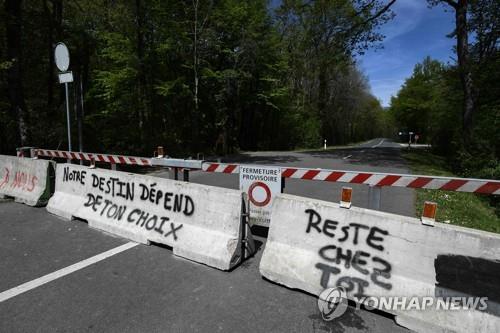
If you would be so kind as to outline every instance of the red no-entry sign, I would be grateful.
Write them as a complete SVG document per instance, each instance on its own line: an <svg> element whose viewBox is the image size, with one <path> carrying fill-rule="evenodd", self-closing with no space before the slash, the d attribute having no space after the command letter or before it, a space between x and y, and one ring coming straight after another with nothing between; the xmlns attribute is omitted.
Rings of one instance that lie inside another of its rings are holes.
<svg viewBox="0 0 500 333"><path fill-rule="evenodd" d="M272 196L270 188L264 183L262 182L255 182L250 185L248 192L249 200L255 205L259 207L263 207L267 205L271 200L271 196ZM263 189L265 193L264 198L259 201L256 197L256 193L255 195L253 191L258 192L258 189Z"/></svg>

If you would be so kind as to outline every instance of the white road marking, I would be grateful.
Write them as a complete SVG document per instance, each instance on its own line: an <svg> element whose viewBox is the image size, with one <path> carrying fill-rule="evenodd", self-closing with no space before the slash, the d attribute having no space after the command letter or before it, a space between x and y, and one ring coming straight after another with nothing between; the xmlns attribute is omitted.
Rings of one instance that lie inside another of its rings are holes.
<svg viewBox="0 0 500 333"><path fill-rule="evenodd" d="M351 157L352 157L352 155L348 155L348 156L343 157L343 160L345 160Z"/></svg>
<svg viewBox="0 0 500 333"><path fill-rule="evenodd" d="M43 276L0 293L0 303L18 295L36 288L57 279L79 270L117 254L139 245L140 243L130 242L117 247L102 253L79 262Z"/></svg>
<svg viewBox="0 0 500 333"><path fill-rule="evenodd" d="M382 139L379 143L371 147L371 148L375 148L381 145L385 140L386 139Z"/></svg>

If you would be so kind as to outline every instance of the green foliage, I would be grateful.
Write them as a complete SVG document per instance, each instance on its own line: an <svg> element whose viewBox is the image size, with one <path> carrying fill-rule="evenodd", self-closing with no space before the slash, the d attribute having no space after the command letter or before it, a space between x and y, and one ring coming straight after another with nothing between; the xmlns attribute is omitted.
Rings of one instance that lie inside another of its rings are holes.
<svg viewBox="0 0 500 333"><path fill-rule="evenodd" d="M423 134L423 140L433 144L434 150L446 158L454 173L468 177L482 177L500 179L498 168L500 157L500 88L498 84L500 77L500 9L499 1L489 0L473 0L467 4L469 33L472 37L472 42L469 46L470 51L472 80L474 88L474 105L471 135L467 138L462 114L464 96L460 78L460 69L458 65L450 65L446 66L428 58L416 66L413 75L406 82L396 97L392 99L390 113L399 127ZM443 1L435 0L429 1L432 6Z"/></svg>
<svg viewBox="0 0 500 333"><path fill-rule="evenodd" d="M295 110L301 114L298 118L307 118L306 129L318 123L314 138L310 137L304 144L308 144L311 139L322 141L326 139L330 144L339 144L366 139L371 135L376 136L382 132L381 128L376 126L370 127L370 117L376 114L382 118L384 114L375 112L381 109L379 102L371 96L366 77L358 70L354 61L354 55L363 51L381 39L376 28L392 17L390 10L375 18L375 13L380 11L382 2L372 1L368 4L363 1L304 1L296 0L294 1L284 1L277 11L277 26L283 38L288 62L288 84L290 92L295 96ZM369 131L362 130L363 127L374 129Z"/></svg>
<svg viewBox="0 0 500 333"><path fill-rule="evenodd" d="M12 61L5 61L0 63L0 71L3 71L9 69L12 65Z"/></svg>
<svg viewBox="0 0 500 333"><path fill-rule="evenodd" d="M500 215L498 209L499 207L497 199L471 193L454 192L434 190L417 189L416 210L416 216L420 216L425 201L432 201L438 204L436 220L440 222L444 222L471 228L500 233ZM441 156L424 151L414 151L403 155L409 163L413 173L423 175L454 176L446 159Z"/></svg>
<svg viewBox="0 0 500 333"><path fill-rule="evenodd" d="M500 40L500 8L498 1L486 0L475 0L468 4L469 33L474 36L473 41L469 46L471 62L470 68L474 90L474 104L471 135L467 135L463 114L464 95L460 79L460 71L465 70L457 65L445 66L428 58L416 66L413 74L407 81L396 97L392 99L391 114L398 126L421 133L427 141L432 143L434 151L444 156L443 163L455 174L460 176L490 179L500 179L500 88L498 84L500 77L500 50L498 41ZM418 196L421 205L423 196L436 201L445 209L440 218L451 219L452 223L499 232L500 200L496 195L486 198L465 194L455 193L448 194L438 191L432 193L419 191ZM423 161L419 161L416 165L424 165ZM440 1L434 0L430 3L435 4ZM428 158L435 160L435 156Z"/></svg>
<svg viewBox="0 0 500 333"><path fill-rule="evenodd" d="M392 98L390 113L399 127L419 133L424 140L432 144L435 151L447 158L447 162L455 173L467 177L483 177L500 179L500 175L497 171L499 158L500 134L499 90L491 80L495 78L500 78L500 66L489 63L487 74L483 70L475 73L479 87L476 101L477 109L471 141L465 146L463 140L461 110L461 94L460 85L455 67L451 66L446 67L438 62L427 58L423 63L416 66L412 77L408 78L396 97Z"/></svg>
<svg viewBox="0 0 500 333"><path fill-rule="evenodd" d="M380 104L369 92L367 80L358 70L354 61L354 54L374 45L381 37L376 28L391 17L390 11L370 20L382 7L383 1L346 0L334 1L284 1L274 14L267 0L215 0L171 1L149 0L128 1L86 0L75 1L53 0L23 1L22 10L22 78L29 133L28 144L40 147L64 149L66 145L64 91L57 81L57 71L52 58L53 44L62 40L69 46L75 82L70 85L71 111L80 109L80 80L83 88L84 122L84 150L150 155L152 147L163 145L171 155L186 155L203 151L209 153L215 152L217 142L222 142L222 153L229 153L236 150L290 149L296 147L317 147L326 138L330 144L358 141L381 134L386 122ZM0 151L13 153L19 136L16 116L6 95L0 95ZM7 75L13 60L7 58L5 24L1 24L0 32L0 89L7 90ZM72 113L72 134L77 133L75 117ZM302 24L284 17L304 18ZM77 146L77 136L73 135L73 146ZM5 23L3 9L2 5L0 16Z"/></svg>
<svg viewBox="0 0 500 333"><path fill-rule="evenodd" d="M390 112L402 129L418 133L423 139L428 141L435 134L434 121L439 117L440 109L439 101L443 98L440 94L443 83L442 74L444 70L443 65L439 62L426 57L423 62L416 65L413 72L412 76L406 80L396 97L392 97Z"/></svg>

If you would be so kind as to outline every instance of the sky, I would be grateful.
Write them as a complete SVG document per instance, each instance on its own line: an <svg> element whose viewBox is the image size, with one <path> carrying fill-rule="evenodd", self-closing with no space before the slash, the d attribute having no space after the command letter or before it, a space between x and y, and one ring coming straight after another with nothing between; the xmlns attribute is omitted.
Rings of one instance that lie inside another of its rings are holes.
<svg viewBox="0 0 500 333"><path fill-rule="evenodd" d="M380 43L384 48L376 50L371 49L364 54L356 57L361 69L368 78L370 83L372 93L380 100L383 106L389 106L391 96L396 95L405 79L412 75L414 66L428 56L446 63L454 63L455 55L453 51L454 39L446 37L454 28L454 13L449 10L445 12L445 6L439 6L432 8L428 8L426 0L398 0L392 8L396 15L393 20L381 27L380 32L387 37Z"/></svg>

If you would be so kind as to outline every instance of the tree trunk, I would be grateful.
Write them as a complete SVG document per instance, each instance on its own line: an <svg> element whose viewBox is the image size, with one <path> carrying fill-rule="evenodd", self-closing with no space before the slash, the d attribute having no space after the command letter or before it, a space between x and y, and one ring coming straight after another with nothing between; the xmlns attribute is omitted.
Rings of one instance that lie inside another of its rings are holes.
<svg viewBox="0 0 500 333"><path fill-rule="evenodd" d="M26 106L24 98L22 82L22 0L5 0L7 46L7 55L8 59L11 63L7 76L9 101L12 114L17 118L19 133L19 144L22 146L26 145L28 140L28 129L26 119Z"/></svg>
<svg viewBox="0 0 500 333"><path fill-rule="evenodd" d="M194 82L194 92L195 110L198 111L198 85L199 81L198 72L198 9L199 1L197 0L193 2L194 10L194 29L193 52L193 60Z"/></svg>
<svg viewBox="0 0 500 333"><path fill-rule="evenodd" d="M142 146L145 145L145 127L147 120L147 104L145 99L146 85L145 60L144 59L144 24L143 17L144 15L141 0L136 0L136 21L137 43L137 55L139 63L138 70L138 93L139 105L138 110L139 122L139 126L141 143L141 148L146 148Z"/></svg>
<svg viewBox="0 0 500 333"><path fill-rule="evenodd" d="M470 59L468 47L467 15L467 0L459 0L455 9L456 19L457 49L457 53L460 78L464 96L463 107L463 137L465 142L468 143L471 135L473 122L474 103L473 90L473 83L470 65Z"/></svg>
<svg viewBox="0 0 500 333"><path fill-rule="evenodd" d="M321 125L321 130L322 140L328 140L329 144L333 138L329 135L328 117L326 107L327 109L327 101L328 95L327 88L328 90L326 71L324 66L320 66L318 77L318 94L317 105L319 117Z"/></svg>
<svg viewBox="0 0 500 333"><path fill-rule="evenodd" d="M78 144L79 146L78 151L83 152L83 102L82 97L83 99L82 84L82 66L78 64L78 71L73 71L74 77L75 79L73 85L73 92L74 110L76 110L76 116L78 132ZM77 68L74 65L73 68Z"/></svg>
<svg viewBox="0 0 500 333"><path fill-rule="evenodd" d="M54 64L53 46L54 42L53 37L53 26L52 21L53 21L51 13L48 7L47 0L44 0L44 13L46 17L47 21L48 28L47 41L47 48L49 61L49 65L47 69L47 105L50 110L53 103L53 92Z"/></svg>
<svg viewBox="0 0 500 333"><path fill-rule="evenodd" d="M49 65L47 69L47 106L51 109L53 104L54 98L54 82L56 82L54 75L55 62L54 59L54 49L55 39L58 40L61 38L62 22L62 4L61 0L50 0L52 11L49 7L48 0L44 0L43 4L45 17L46 15L48 29L47 40L47 49L48 53Z"/></svg>
<svg viewBox="0 0 500 333"><path fill-rule="evenodd" d="M194 19L193 26L193 61L194 89L193 93L194 97L194 110L192 118L192 127L193 131L192 136L193 142L192 140L191 148L198 152L200 146L199 141L200 135L199 131L200 127L199 120L199 78L198 67L199 61L198 48L199 26L199 0L193 0Z"/></svg>

